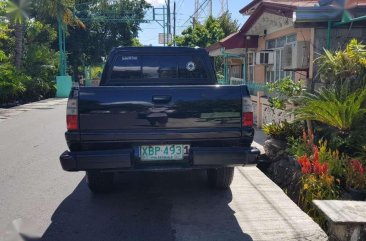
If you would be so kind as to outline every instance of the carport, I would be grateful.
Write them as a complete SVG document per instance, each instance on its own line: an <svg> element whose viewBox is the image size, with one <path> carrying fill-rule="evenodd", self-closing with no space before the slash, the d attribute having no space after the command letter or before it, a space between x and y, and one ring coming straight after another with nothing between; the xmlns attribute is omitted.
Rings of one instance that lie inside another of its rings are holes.
<svg viewBox="0 0 366 241"><path fill-rule="evenodd" d="M224 78L220 82L224 84L230 84L231 80L230 71L231 67L230 63L236 60L236 64L241 63L242 67L240 78L235 78L234 82L247 83L247 72L248 56L248 52L250 49L254 49L258 47L258 36L254 35L246 35L242 32L239 31L230 35L216 43L206 48L209 52L210 56L214 57L223 56L223 74Z"/></svg>

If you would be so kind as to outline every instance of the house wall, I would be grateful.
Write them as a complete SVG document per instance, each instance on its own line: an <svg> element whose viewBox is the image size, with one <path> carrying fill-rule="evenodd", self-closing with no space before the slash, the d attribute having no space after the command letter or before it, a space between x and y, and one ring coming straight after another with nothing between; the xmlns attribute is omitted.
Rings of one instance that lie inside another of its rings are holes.
<svg viewBox="0 0 366 241"><path fill-rule="evenodd" d="M311 35L312 29L308 28L298 28L290 27L285 29L269 34L264 37L259 37L258 42L258 47L257 51L263 50L266 49L266 41L295 33L296 33L297 37L297 41L308 41L313 42L312 33ZM265 83L265 68L267 68L263 65L256 65L255 68L255 79L257 83ZM307 73L302 71L295 74L295 80L305 79ZM312 63L313 65L313 58L312 49L310 52L310 66L311 70L313 68Z"/></svg>

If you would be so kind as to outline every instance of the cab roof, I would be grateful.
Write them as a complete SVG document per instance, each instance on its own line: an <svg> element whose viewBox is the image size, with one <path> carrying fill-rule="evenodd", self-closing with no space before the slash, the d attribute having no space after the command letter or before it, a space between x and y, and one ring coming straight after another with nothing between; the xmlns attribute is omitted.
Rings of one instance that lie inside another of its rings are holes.
<svg viewBox="0 0 366 241"><path fill-rule="evenodd" d="M170 52L178 53L182 53L193 52L198 53L202 52L207 53L206 49L197 47L164 47L156 46L136 47L124 47L120 46L122 47L117 47L113 49L112 49L111 53L116 52L124 51L133 52L152 53L168 53L166 52L172 53Z"/></svg>

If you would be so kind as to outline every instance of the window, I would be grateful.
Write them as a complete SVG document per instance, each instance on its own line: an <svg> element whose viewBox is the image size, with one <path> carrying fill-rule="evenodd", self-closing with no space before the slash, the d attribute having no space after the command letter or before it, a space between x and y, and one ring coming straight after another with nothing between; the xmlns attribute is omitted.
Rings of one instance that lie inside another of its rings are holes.
<svg viewBox="0 0 366 241"><path fill-rule="evenodd" d="M259 55L259 63L262 64L268 64L269 62L269 53L267 52L260 52Z"/></svg>
<svg viewBox="0 0 366 241"><path fill-rule="evenodd" d="M276 40L268 40L267 43L267 49L272 49L276 47Z"/></svg>
<svg viewBox="0 0 366 241"><path fill-rule="evenodd" d="M249 82L254 82L254 80L255 74L254 76L255 70L255 53L253 52L249 52L248 55L248 74L247 78Z"/></svg>
<svg viewBox="0 0 366 241"><path fill-rule="evenodd" d="M286 45L286 36L282 37L281 37L277 39L276 44L276 48L279 48L284 47L285 43Z"/></svg>
<svg viewBox="0 0 366 241"><path fill-rule="evenodd" d="M288 76L292 79L294 80L295 78L295 72L288 71L284 71L283 68L283 50L285 45L291 43L296 42L297 36L296 34L292 34L290 35L284 36L276 39L268 40L266 44L267 49L270 49L274 51L274 56L275 60L273 66L267 66L266 68L265 79L266 77L266 82L273 82L279 79L281 79Z"/></svg>
<svg viewBox="0 0 366 241"><path fill-rule="evenodd" d="M132 79L141 78L141 56L118 56L115 60L114 65L112 71L111 79Z"/></svg>
<svg viewBox="0 0 366 241"><path fill-rule="evenodd" d="M236 78L241 79L242 77L243 66L241 65L232 65L230 68L229 76L232 77Z"/></svg>
<svg viewBox="0 0 366 241"><path fill-rule="evenodd" d="M297 35L295 34L291 34L293 35L288 35L287 38L287 43L291 43L296 42Z"/></svg>
<svg viewBox="0 0 366 241"><path fill-rule="evenodd" d="M206 79L209 77L204 64L199 56L185 55L162 55L158 56L154 55L148 55L144 56L140 55L134 56L117 56L114 61L112 70L111 79L110 81L116 84L122 84L122 81L135 80L174 79Z"/></svg>
<svg viewBox="0 0 366 241"><path fill-rule="evenodd" d="M143 56L143 65L142 69L143 77L144 79L165 78L177 78L177 60L176 56Z"/></svg>
<svg viewBox="0 0 366 241"><path fill-rule="evenodd" d="M178 56L178 72L179 78L190 79L194 78L203 79L208 77L205 69L201 59L199 57L195 56L191 56L185 55L187 56Z"/></svg>
<svg viewBox="0 0 366 241"><path fill-rule="evenodd" d="M292 34L290 35L285 36L275 39L267 40L266 43L266 48L269 49L279 48L284 47L285 44L296 42L297 36L297 34Z"/></svg>

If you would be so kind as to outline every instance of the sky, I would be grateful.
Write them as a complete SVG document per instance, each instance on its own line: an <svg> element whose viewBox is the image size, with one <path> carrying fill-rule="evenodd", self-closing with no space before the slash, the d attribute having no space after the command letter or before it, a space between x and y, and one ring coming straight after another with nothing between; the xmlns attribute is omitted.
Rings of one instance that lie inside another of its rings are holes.
<svg viewBox="0 0 366 241"><path fill-rule="evenodd" d="M177 20L176 26L177 25L176 31L178 35L186 28L191 24L191 19L188 19L195 13L195 0L175 0L177 12L176 16ZM140 42L144 45L149 45L158 46L158 37L159 33L163 33L163 28L156 22L151 21L150 23L144 23L140 25L142 31L139 32L139 38ZM232 14L232 18L238 20L240 27L246 21L247 17L240 14L239 10L252 1L250 0L228 0L228 11ZM221 8L221 0L213 0L213 16L216 17L219 15ZM161 7L165 4L165 0L146 0L150 3L157 8ZM201 20L202 22L207 16L207 11L203 11L205 12L200 12ZM149 11L145 18L148 19L152 19L152 11ZM173 9L174 0L171 0L171 9ZM206 0L200 0L201 5ZM174 20L171 20L172 25ZM173 13L173 10L170 11Z"/></svg>

